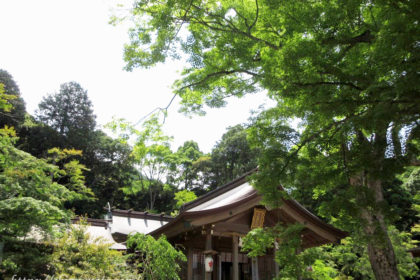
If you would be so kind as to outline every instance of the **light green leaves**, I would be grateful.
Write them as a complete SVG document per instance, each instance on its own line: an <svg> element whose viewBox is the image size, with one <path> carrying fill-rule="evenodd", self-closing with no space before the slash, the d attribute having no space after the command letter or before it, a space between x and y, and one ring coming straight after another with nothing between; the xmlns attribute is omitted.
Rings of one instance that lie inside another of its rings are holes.
<svg viewBox="0 0 420 280"><path fill-rule="evenodd" d="M186 262L186 257L180 250L175 248L166 240L165 236L161 236L156 241L152 236L137 233L128 237L127 246L133 253L130 257L141 272L143 279L159 280L174 279L180 279L179 274L181 267L180 262Z"/></svg>
<svg viewBox="0 0 420 280"><path fill-rule="evenodd" d="M16 98L16 96L5 94L4 84L2 83L0 83L0 110L2 110L5 112L10 112L13 106L10 102L9 104L9 100L12 100Z"/></svg>
<svg viewBox="0 0 420 280"><path fill-rule="evenodd" d="M132 155L134 163L138 171L138 177L130 185L123 188L124 193L129 194L134 196L139 193L148 193L148 209L153 210L157 198L161 192L165 190L168 186L166 181L174 161L175 157L170 148L171 137L165 135L162 130L162 125L157 114L153 114L142 123L141 129L136 129L134 125L129 123L124 120L115 120L107 126L112 129L114 133L118 133L121 142L133 144Z"/></svg>
<svg viewBox="0 0 420 280"><path fill-rule="evenodd" d="M44 160L36 158L28 154L13 147L9 136L5 134L5 130L0 130L4 133L1 135L0 148L1 152L0 161L0 218L3 222L0 231L1 235L12 238L24 237L34 225L46 232L50 232L53 225L68 217L69 213L63 210L64 202L71 200L75 193L54 181L55 176L60 172L59 168L49 164Z"/></svg>
<svg viewBox="0 0 420 280"><path fill-rule="evenodd" d="M106 243L102 238L94 238L86 232L88 224L82 220L79 224L75 224L66 230L61 238L55 241L51 264L54 269L54 277L59 278L75 278L79 279L88 278L104 278L113 279L117 278L126 279L138 279L139 276L127 265L121 252L109 248L111 244Z"/></svg>

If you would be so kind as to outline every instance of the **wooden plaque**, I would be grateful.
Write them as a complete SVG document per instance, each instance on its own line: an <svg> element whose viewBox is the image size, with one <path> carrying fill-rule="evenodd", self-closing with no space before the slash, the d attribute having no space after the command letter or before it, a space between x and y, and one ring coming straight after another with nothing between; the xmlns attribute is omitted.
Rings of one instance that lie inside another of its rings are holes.
<svg viewBox="0 0 420 280"><path fill-rule="evenodd" d="M264 224L265 215L266 213L266 209L254 208L254 212L251 225L251 229L260 228L262 228Z"/></svg>

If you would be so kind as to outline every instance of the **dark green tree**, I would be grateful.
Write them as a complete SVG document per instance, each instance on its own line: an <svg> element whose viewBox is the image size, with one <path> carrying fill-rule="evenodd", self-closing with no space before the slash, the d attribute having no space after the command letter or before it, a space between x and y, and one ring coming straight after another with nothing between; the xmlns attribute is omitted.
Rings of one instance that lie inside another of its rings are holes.
<svg viewBox="0 0 420 280"><path fill-rule="evenodd" d="M181 188L189 190L193 190L200 186L199 177L199 173L200 171L195 163L203 154L200 150L198 144L194 141L186 141L183 145L179 147L175 154L174 160L171 167L171 176L173 181Z"/></svg>
<svg viewBox="0 0 420 280"><path fill-rule="evenodd" d="M8 100L8 104L12 105L12 109L8 112L3 110L0 111L0 128L2 128L6 125L15 127L17 129L22 125L25 119L26 110L24 101L21 96L20 91L18 86L11 75L7 71L0 69L0 83L4 85L4 94L9 95L13 97L13 99Z"/></svg>
<svg viewBox="0 0 420 280"><path fill-rule="evenodd" d="M113 139L100 130L94 132L93 140L89 144L88 151L95 156L90 159L87 166L89 170L86 174L86 179L95 194L96 201L85 203L80 203L74 206L82 213L88 213L93 216L99 216L104 211L103 208L109 201L112 206L123 209L132 209L131 200L127 200L121 188L130 184L136 171L133 165L133 159L131 155L132 150L128 145L122 143L117 140Z"/></svg>
<svg viewBox="0 0 420 280"><path fill-rule="evenodd" d="M39 105L36 117L39 123L35 122L33 126L25 128L25 140L22 144L23 148L35 155L46 157L49 149L55 147L82 150L80 162L86 166L84 174L86 178L86 183L92 190L96 197L96 201L76 201L67 206L76 210L76 214L87 214L92 217L100 217L104 211L103 207L109 202L114 206L125 208L131 204L121 190L122 187L130 184L135 171L132 165L131 148L127 145L113 139L100 130L95 129L96 121L91 102L88 97L87 92L76 82L61 84L60 92L45 97Z"/></svg>
<svg viewBox="0 0 420 280"><path fill-rule="evenodd" d="M228 128L226 133L222 137L220 141L218 141L212 150L211 157L212 166L210 175L212 179L210 186L211 189L222 185L232 180L257 167L257 149L251 148L247 139L247 133L246 128L242 125L236 125L236 126Z"/></svg>
<svg viewBox="0 0 420 280"><path fill-rule="evenodd" d="M55 130L61 135L66 136L67 148L74 148L82 150L86 152L89 140L91 140L92 135L96 125L95 116L93 113L92 104L88 97L87 92L77 82L70 82L61 85L58 93L49 95L40 102L38 111L36 112L36 116L39 121L47 125Z"/></svg>
<svg viewBox="0 0 420 280"><path fill-rule="evenodd" d="M392 181L404 166L417 162L418 148L413 141L419 138L419 66L420 10L416 1L366 1L362 0L340 1L284 1L260 0L192 1L188 0L174 1L138 0L132 8L134 26L130 31L131 42L126 46L125 55L128 70L138 67L149 67L170 57L176 57L181 49L190 63L174 86L175 93L180 96L184 112L203 112L205 104L212 107L224 106L226 97L235 96L239 97L263 88L278 106L262 114L255 123L254 142L261 151L257 187L265 194L266 203L276 203L278 196L277 186L281 183L287 189L299 188L306 176L312 178L311 189L315 196L333 193L334 199L324 203L320 213L364 239L374 274L377 279L400 279L394 251L387 232L387 206L383 191L386 182ZM296 117L301 121L299 133L288 127L288 122Z"/></svg>

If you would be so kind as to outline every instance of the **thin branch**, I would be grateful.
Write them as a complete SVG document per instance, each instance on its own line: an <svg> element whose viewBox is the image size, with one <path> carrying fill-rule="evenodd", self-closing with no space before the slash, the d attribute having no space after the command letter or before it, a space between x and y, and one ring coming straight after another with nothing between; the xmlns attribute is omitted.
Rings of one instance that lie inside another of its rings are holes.
<svg viewBox="0 0 420 280"><path fill-rule="evenodd" d="M178 35L183 25L186 21L188 12L190 11L192 5L194 0L191 0L188 7L185 11L184 15L177 31L173 39L175 39Z"/></svg>
<svg viewBox="0 0 420 280"><path fill-rule="evenodd" d="M147 118L153 114L157 111L161 111L167 113L168 110L177 96L178 96L179 91L181 91L187 88L197 86L202 84L211 78L219 76L228 75L236 73L244 73L253 76L258 76L258 74L247 70L229 70L231 71L224 70L226 71L221 71L212 73L207 75L200 81L186 85L178 89L177 90L172 97L166 107L157 107L139 119L135 124L135 126L139 125L141 123ZM166 114L164 114L163 124L166 120Z"/></svg>
<svg viewBox="0 0 420 280"><path fill-rule="evenodd" d="M258 0L255 0L256 8L256 13L255 18L253 22L248 29L248 33L250 33L252 28L256 25L259 15L259 9Z"/></svg>
<svg viewBox="0 0 420 280"><path fill-rule="evenodd" d="M349 86L360 91L363 90L362 88L350 82L333 82L319 81L321 82L307 83L293 83L294 85L299 86L313 86L324 85L328 85L341 86L339 85Z"/></svg>
<svg viewBox="0 0 420 280"><path fill-rule="evenodd" d="M0 112L0 114L10 118L18 122L19 122L19 118L18 120L15 116L2 112Z"/></svg>
<svg viewBox="0 0 420 280"><path fill-rule="evenodd" d="M143 122L144 120L153 114L157 111L163 111L166 113L172 104L174 100L178 94L176 93L175 93L170 100L166 107L157 107L155 108L151 111L142 117L136 122L134 126L136 126ZM163 123L165 123L166 118L166 114L164 114L164 118Z"/></svg>
<svg viewBox="0 0 420 280"><path fill-rule="evenodd" d="M211 73L205 76L202 80L186 85L182 87L177 90L178 92L184 90L184 89L200 85L207 81L208 80L214 77L229 75L237 73L245 73L254 76L254 77L259 75L257 74L247 70L222 70L224 71L220 71L212 73Z"/></svg>
<svg viewBox="0 0 420 280"><path fill-rule="evenodd" d="M243 19L245 24L245 25L248 29L249 31L249 26L247 18L237 11L237 9L233 8L233 9L239 17Z"/></svg>
<svg viewBox="0 0 420 280"><path fill-rule="evenodd" d="M219 31L230 32L242 35L251 39L255 41L261 42L272 48L276 50L280 50L280 47L272 43L260 38L256 37L249 33L241 30L239 29L229 20L220 15L210 13L195 5L192 5L194 8L205 13L208 17L213 18L219 18L223 21L228 23L228 26L222 24L222 23L218 22L216 23L220 26L225 27L221 29L220 28L214 27L208 24L204 21L200 19L195 18L197 21L197 23L200 23L211 29L213 29ZM224 29L227 28L229 29Z"/></svg>

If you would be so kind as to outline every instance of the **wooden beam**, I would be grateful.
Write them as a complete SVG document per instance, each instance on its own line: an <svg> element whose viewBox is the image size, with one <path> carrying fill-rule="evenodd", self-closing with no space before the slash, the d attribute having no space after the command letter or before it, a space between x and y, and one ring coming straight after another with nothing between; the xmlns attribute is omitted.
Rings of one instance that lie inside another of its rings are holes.
<svg viewBox="0 0 420 280"><path fill-rule="evenodd" d="M232 257L233 275L233 280L239 280L239 237L234 235L233 237L232 235L232 240L233 244L232 249Z"/></svg>
<svg viewBox="0 0 420 280"><path fill-rule="evenodd" d="M250 229L249 225L236 223L220 222L221 223L216 223L214 229L217 232L234 232L242 234L247 234L250 230Z"/></svg>
<svg viewBox="0 0 420 280"><path fill-rule="evenodd" d="M232 232L222 232L214 231L213 234L214 236L223 237L227 237L229 238L233 236L243 237L246 236L246 233Z"/></svg>

